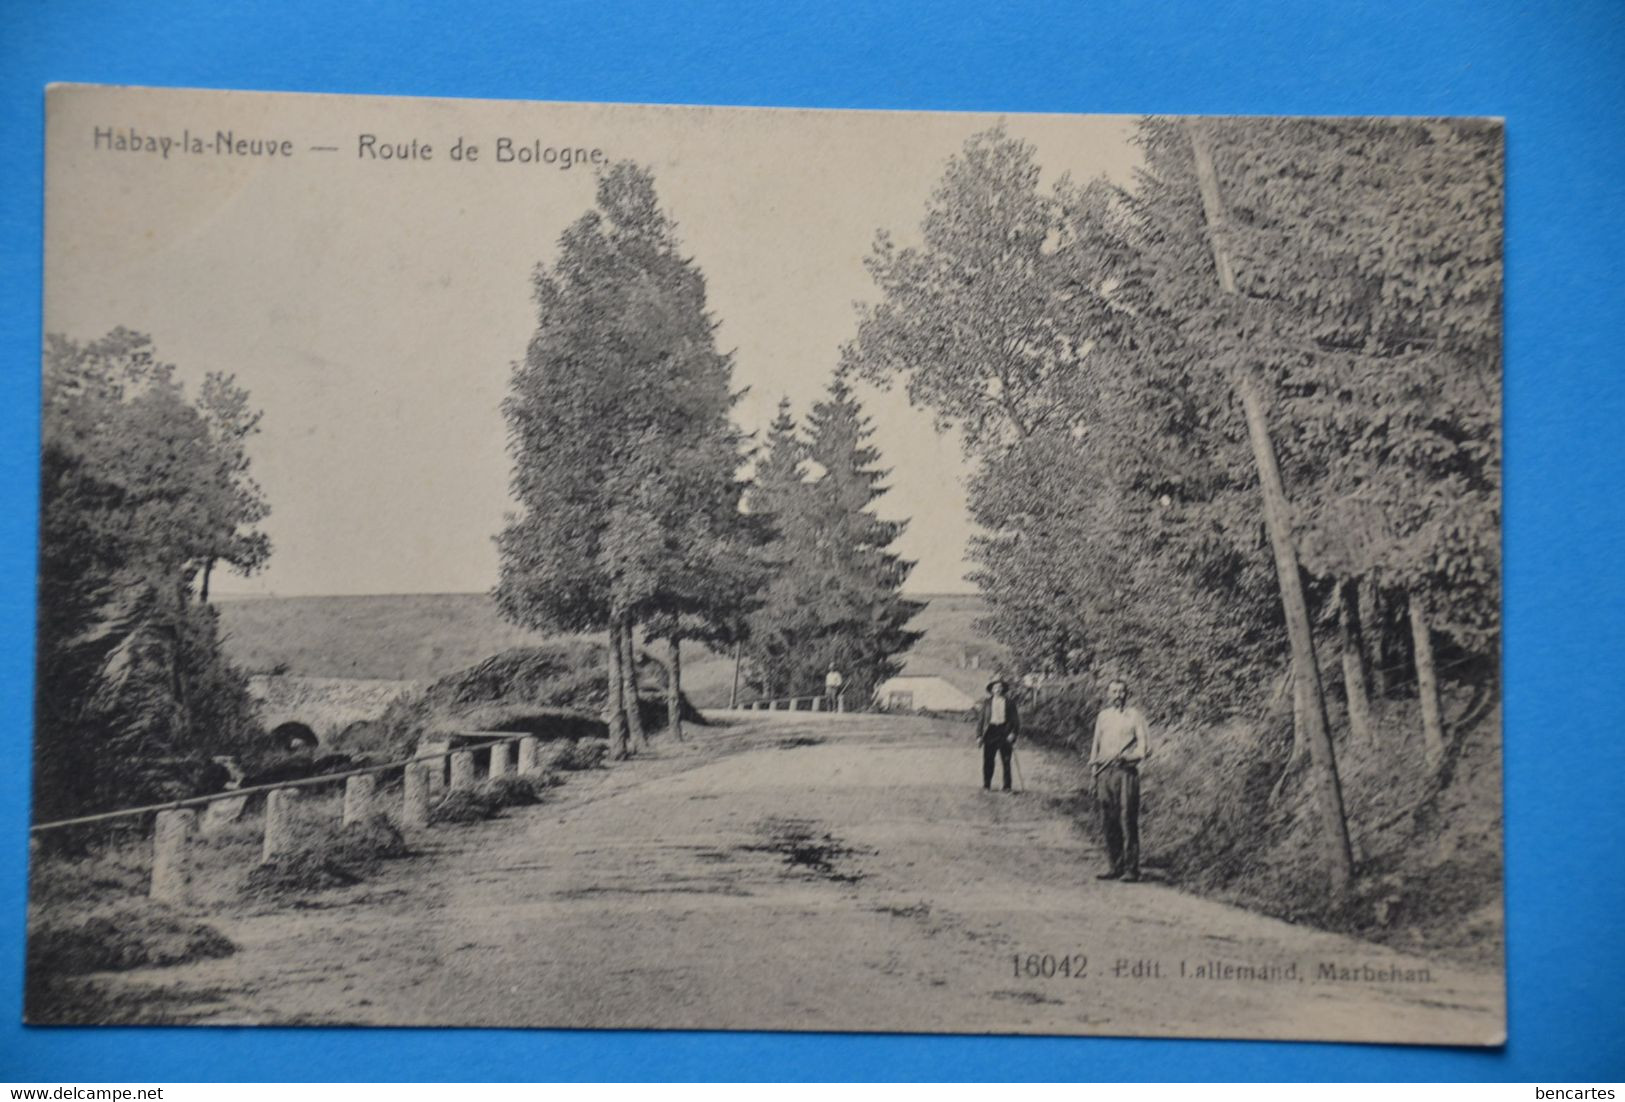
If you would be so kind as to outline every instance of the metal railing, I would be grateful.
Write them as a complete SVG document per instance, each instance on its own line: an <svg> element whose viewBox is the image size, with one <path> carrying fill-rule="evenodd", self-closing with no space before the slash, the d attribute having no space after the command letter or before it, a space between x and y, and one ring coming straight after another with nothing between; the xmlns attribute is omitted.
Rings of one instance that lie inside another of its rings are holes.
<svg viewBox="0 0 1625 1102"><path fill-rule="evenodd" d="M342 825L360 821L374 810L373 791L377 775L399 770L403 778L399 824L403 828L426 827L430 820L430 797L437 788L453 791L470 787L476 782L474 756L477 751L489 751L486 779L509 775L531 775L543 769L538 735L475 731L449 733L450 738L483 739L393 762L353 769L42 823L30 827L31 836L68 828L156 814L149 896L173 902L185 902L189 898L191 881L186 850L196 826L196 809L227 801L244 801L260 793L266 796L260 863L269 862L293 847L295 840L293 803L299 789L344 784ZM507 746L518 743L517 759Z"/></svg>
<svg viewBox="0 0 1625 1102"><path fill-rule="evenodd" d="M353 777L372 775L445 760L456 754L483 749L494 745L535 740L536 736L495 732L457 732L452 737L494 736L484 742L459 747L389 763L345 771L222 791L216 793L37 824L30 827L30 833L38 833L64 828L172 810L181 810L203 806L224 800L236 799L277 790L299 788L333 783Z"/></svg>
<svg viewBox="0 0 1625 1102"><path fill-rule="evenodd" d="M774 698L740 703L734 710L741 711L802 711L823 712L827 711L844 712L844 697L837 696L834 708L830 707L827 694Z"/></svg>

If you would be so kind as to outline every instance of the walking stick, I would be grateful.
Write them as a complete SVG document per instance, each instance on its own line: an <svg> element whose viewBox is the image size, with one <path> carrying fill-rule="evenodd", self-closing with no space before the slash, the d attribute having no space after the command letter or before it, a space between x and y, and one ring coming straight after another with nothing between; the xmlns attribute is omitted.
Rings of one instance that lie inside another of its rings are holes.
<svg viewBox="0 0 1625 1102"><path fill-rule="evenodd" d="M1027 788L1025 781L1019 762L1019 755L1015 746L1012 744L1012 763L1019 786L1019 791L1025 792Z"/></svg>

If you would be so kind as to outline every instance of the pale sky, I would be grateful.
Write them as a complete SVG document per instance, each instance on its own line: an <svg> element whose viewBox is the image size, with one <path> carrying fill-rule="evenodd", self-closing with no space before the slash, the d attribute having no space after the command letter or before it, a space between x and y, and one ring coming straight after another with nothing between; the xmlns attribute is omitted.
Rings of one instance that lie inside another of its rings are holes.
<svg viewBox="0 0 1625 1102"><path fill-rule="evenodd" d="M651 166L663 206L705 277L721 348L736 351L735 386L751 388L736 414L747 430L765 429L782 395L802 414L827 386L841 344L854 334L854 302L876 297L862 263L879 228L913 240L930 191L966 137L999 121L996 115L600 106L102 89L54 89L48 104L46 330L88 340L120 324L152 335L160 355L191 381L212 368L233 372L264 413L263 431L252 443L254 471L270 502L271 565L251 579L217 574L216 593L296 595L485 591L496 582L494 536L511 506L501 398L536 324L529 277L537 261L552 261L560 231L593 204L593 170L494 162L495 139L592 148ZM915 592L965 591L965 465L957 438L935 434L929 413L910 409L904 394L862 392L893 487L877 511L912 521L897 550L918 563L908 588ZM1127 117L1002 115L1010 132L1036 144L1047 187L1061 173L1126 181L1138 160ZM205 152L160 154L97 148L97 127L142 137L202 135ZM291 141L292 156L267 159L214 152L216 131ZM433 146L430 161L369 161L356 156L360 134ZM459 136L482 147L477 163L452 162L447 154Z"/></svg>

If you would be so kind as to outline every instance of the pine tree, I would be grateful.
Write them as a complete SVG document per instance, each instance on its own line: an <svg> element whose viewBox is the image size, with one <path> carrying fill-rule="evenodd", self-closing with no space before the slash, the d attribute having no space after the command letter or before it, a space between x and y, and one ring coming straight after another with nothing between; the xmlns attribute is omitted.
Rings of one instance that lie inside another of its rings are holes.
<svg viewBox="0 0 1625 1102"><path fill-rule="evenodd" d="M768 572L760 606L745 618L745 632L755 685L768 698L792 694L799 679L800 651L804 641L816 635L818 624L810 617L803 579L797 573L797 555L812 543L813 535L806 527L810 513L804 468L807 452L787 398L783 398L767 433L746 501L751 515L768 528L770 536L761 553Z"/></svg>
<svg viewBox="0 0 1625 1102"><path fill-rule="evenodd" d="M814 405L808 419L808 459L822 472L809 486L811 513L817 537L815 564L825 572L821 606L826 642L816 657L815 674L833 665L844 673L843 691L850 700L868 702L879 684L902 668L898 660L921 636L905 627L925 606L902 597L900 591L914 565L889 550L906 528L908 522L881 520L870 509L885 493L884 479L888 472L875 466L882 457L872 445L873 427L847 381L837 373L824 400Z"/></svg>

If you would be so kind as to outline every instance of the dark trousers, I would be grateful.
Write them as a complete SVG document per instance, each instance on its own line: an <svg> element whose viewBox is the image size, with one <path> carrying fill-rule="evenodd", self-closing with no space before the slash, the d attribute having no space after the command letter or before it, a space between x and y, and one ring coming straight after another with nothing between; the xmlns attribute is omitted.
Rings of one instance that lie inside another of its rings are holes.
<svg viewBox="0 0 1625 1102"><path fill-rule="evenodd" d="M1139 873L1139 850L1140 781L1136 765L1114 764L1102 769L1096 780L1096 794L1101 808L1104 831L1111 870L1118 873Z"/></svg>
<svg viewBox="0 0 1625 1102"><path fill-rule="evenodd" d="M1007 727L1002 726L989 726L983 738L983 778L984 788L990 788L995 769L995 757L1002 759L1003 775L1003 788L1008 790L1012 787L1011 778L1012 747L1008 739Z"/></svg>

